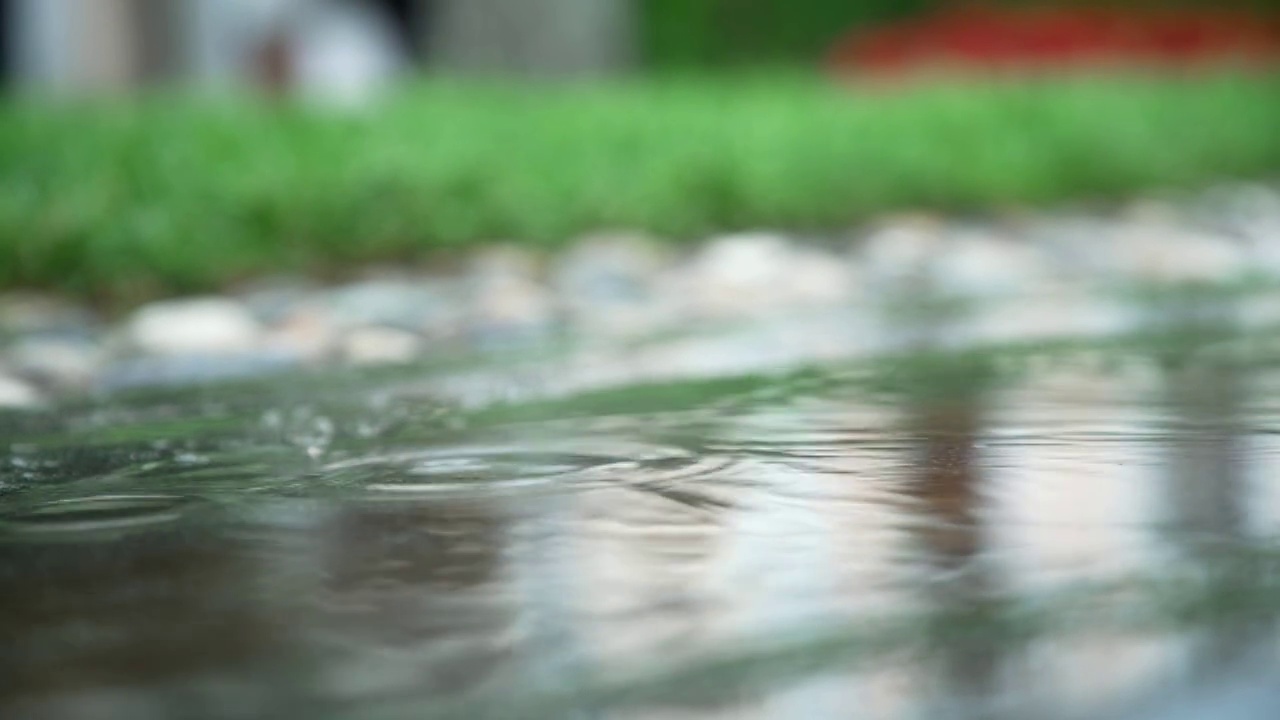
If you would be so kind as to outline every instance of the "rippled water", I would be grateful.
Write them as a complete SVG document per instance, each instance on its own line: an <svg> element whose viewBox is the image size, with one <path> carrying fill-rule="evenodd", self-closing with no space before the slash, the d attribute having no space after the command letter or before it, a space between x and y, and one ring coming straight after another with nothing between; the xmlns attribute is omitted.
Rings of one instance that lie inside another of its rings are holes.
<svg viewBox="0 0 1280 720"><path fill-rule="evenodd" d="M1280 350L1265 336L1206 337L926 353L757 374L506 394L515 399L465 402L415 375L297 379L146 396L0 420L0 718L611 718L631 720L738 718L1272 718L1280 714L1280 393Z"/></svg>

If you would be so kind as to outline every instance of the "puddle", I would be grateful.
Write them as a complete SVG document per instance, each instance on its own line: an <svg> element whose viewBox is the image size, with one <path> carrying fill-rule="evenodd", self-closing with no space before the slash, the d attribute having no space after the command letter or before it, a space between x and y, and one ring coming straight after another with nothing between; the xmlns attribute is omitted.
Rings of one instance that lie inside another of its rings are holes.
<svg viewBox="0 0 1280 720"><path fill-rule="evenodd" d="M741 718L1271 718L1280 704L1280 356L1263 336L1189 335L931 352L698 379L669 379L471 403L431 395L418 384L375 378L327 389L283 383L153 396L2 420L0 438L0 716L19 718L611 718L631 720Z"/></svg>

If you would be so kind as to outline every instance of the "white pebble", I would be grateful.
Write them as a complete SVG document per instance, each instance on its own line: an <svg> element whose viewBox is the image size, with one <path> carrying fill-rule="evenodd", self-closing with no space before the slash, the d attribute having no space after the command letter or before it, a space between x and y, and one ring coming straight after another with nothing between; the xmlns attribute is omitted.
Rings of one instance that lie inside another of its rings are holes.
<svg viewBox="0 0 1280 720"><path fill-rule="evenodd" d="M189 300L162 302L146 306L136 312L129 322L127 334L130 343L143 353L156 355L205 354L218 355L250 352L258 346L262 336L262 328L246 307L234 301L218 298L202 298Z"/></svg>

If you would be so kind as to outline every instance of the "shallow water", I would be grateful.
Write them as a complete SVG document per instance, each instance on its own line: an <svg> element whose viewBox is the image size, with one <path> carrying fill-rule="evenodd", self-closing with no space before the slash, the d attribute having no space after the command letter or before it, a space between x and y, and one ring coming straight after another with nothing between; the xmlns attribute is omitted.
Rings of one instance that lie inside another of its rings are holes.
<svg viewBox="0 0 1280 720"><path fill-rule="evenodd" d="M900 355L750 374L555 390L495 370L483 400L456 397L442 369L291 379L152 394L0 420L0 718L608 718L632 720L738 718L1272 718L1280 709L1280 348L1267 336L1212 333Z"/></svg>

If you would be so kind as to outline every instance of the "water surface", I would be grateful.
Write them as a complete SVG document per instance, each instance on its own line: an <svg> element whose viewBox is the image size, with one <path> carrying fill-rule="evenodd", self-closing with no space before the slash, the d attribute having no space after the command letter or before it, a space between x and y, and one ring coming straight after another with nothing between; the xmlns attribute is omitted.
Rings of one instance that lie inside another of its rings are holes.
<svg viewBox="0 0 1280 720"><path fill-rule="evenodd" d="M632 720L738 718L1271 718L1280 712L1280 371L1280 353L1266 337L1210 333L1087 343L924 352L763 373L631 383L571 391L490 393L480 402L440 392L422 368L381 375L298 378L143 395L0 419L0 718L604 718Z"/></svg>

